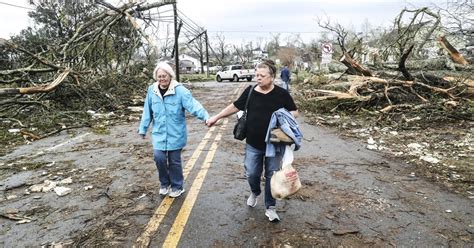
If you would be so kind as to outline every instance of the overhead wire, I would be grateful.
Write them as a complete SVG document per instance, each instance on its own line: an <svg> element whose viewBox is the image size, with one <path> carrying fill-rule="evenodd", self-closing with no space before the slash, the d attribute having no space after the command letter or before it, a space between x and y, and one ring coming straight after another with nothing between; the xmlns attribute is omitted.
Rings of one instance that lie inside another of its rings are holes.
<svg viewBox="0 0 474 248"><path fill-rule="evenodd" d="M0 0L0 4L1 4L13 7L25 9L30 10L36 10L32 8L31 8L18 5L8 3L2 2Z"/></svg>

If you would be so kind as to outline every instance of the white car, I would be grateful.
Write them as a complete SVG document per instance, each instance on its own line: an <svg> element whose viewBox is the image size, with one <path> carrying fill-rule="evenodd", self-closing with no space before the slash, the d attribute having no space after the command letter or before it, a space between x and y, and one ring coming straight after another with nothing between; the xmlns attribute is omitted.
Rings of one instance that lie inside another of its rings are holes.
<svg viewBox="0 0 474 248"><path fill-rule="evenodd" d="M228 80L231 82L235 81L237 82L241 79L246 79L247 81L251 81L255 76L255 69L246 69L241 65L229 65L224 68L224 70L217 72L216 79L217 82L222 82L222 80Z"/></svg>

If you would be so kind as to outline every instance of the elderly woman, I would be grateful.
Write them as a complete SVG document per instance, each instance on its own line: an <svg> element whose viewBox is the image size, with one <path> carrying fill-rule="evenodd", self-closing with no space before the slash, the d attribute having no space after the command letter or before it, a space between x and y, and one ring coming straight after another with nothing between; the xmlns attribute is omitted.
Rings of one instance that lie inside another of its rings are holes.
<svg viewBox="0 0 474 248"><path fill-rule="evenodd" d="M200 103L194 99L190 91L175 80L175 74L171 66L164 62L159 62L154 70L153 75L156 82L149 86L145 100L143 112L138 132L144 139L150 123L153 122L151 133L154 158L158 171L160 183L159 195L165 195L169 194L170 197L178 197L185 191L183 185L184 181L181 157L181 152L187 141L187 134L185 112L186 110L201 120L206 121L209 117L208 113Z"/></svg>
<svg viewBox="0 0 474 248"><path fill-rule="evenodd" d="M274 84L275 76L277 71L273 61L268 60L256 66L256 78L257 84L250 95L247 112L247 133L244 164L247 178L251 190L251 194L247 200L247 205L251 207L255 207L257 203L257 198L261 191L260 185L262 172L265 170L265 186L264 197L266 210L265 215L272 221L279 221L280 219L276 212L276 200L271 196L270 182L273 172L278 170L281 164L282 154L278 151L274 157L265 157L266 144L265 138L272 114L280 108L284 108L292 113L295 118L298 114L296 106L288 91ZM247 98L252 87L250 85L236 101L229 105L216 115L212 117L207 121L207 125L211 126L221 119L244 109Z"/></svg>

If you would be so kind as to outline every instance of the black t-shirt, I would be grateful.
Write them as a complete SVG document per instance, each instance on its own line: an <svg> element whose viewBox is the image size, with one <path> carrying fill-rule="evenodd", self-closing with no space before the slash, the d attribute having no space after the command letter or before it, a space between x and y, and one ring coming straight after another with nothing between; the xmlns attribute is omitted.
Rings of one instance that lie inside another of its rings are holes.
<svg viewBox="0 0 474 248"><path fill-rule="evenodd" d="M293 111L298 110L293 99L287 91L280 87L275 85L274 89L266 94L263 94L254 90L253 91L250 96L247 113L247 135L246 142L252 146L260 150L265 150L266 145L265 138L270 120L273 112L281 108L285 108L289 111ZM248 94L252 86L249 86L233 104L237 108L240 110L244 110Z"/></svg>

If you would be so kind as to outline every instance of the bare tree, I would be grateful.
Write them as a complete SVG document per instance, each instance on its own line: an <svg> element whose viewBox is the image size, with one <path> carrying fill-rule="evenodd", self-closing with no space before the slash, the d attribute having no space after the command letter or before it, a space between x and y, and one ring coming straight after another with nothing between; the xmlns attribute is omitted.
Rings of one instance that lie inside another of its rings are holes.
<svg viewBox="0 0 474 248"><path fill-rule="evenodd" d="M280 46L280 40L281 34L279 33L275 34L272 34L272 38L265 46L265 50L268 51L269 55L272 56L276 55L278 50L279 50Z"/></svg>
<svg viewBox="0 0 474 248"><path fill-rule="evenodd" d="M418 55L424 46L430 39L435 29L438 28L440 21L439 15L432 12L427 8L413 10L403 9L395 19L395 24L394 31L397 33L393 43L386 48L387 50L394 46L397 48L400 57L399 64L399 69L407 80L412 80L413 78L406 68L405 65L407 59L410 54ZM403 21L404 15L413 13L406 25Z"/></svg>
<svg viewBox="0 0 474 248"><path fill-rule="evenodd" d="M216 34L216 38L215 47L214 51L216 51L216 55L218 60L221 61L226 61L226 58L228 54L228 51L226 51L226 47L227 45L225 41L225 36L222 34Z"/></svg>
<svg viewBox="0 0 474 248"><path fill-rule="evenodd" d="M447 1L447 7L445 8L438 7L440 13L443 17L443 26L447 29L449 33L456 33L471 38L474 36L474 33L472 29L474 26L474 15L473 17L474 9L474 5L472 0L460 0L458 1Z"/></svg>
<svg viewBox="0 0 474 248"><path fill-rule="evenodd" d="M277 56L280 60L283 65L293 66L297 53L295 48L291 47L283 47L279 49Z"/></svg>

